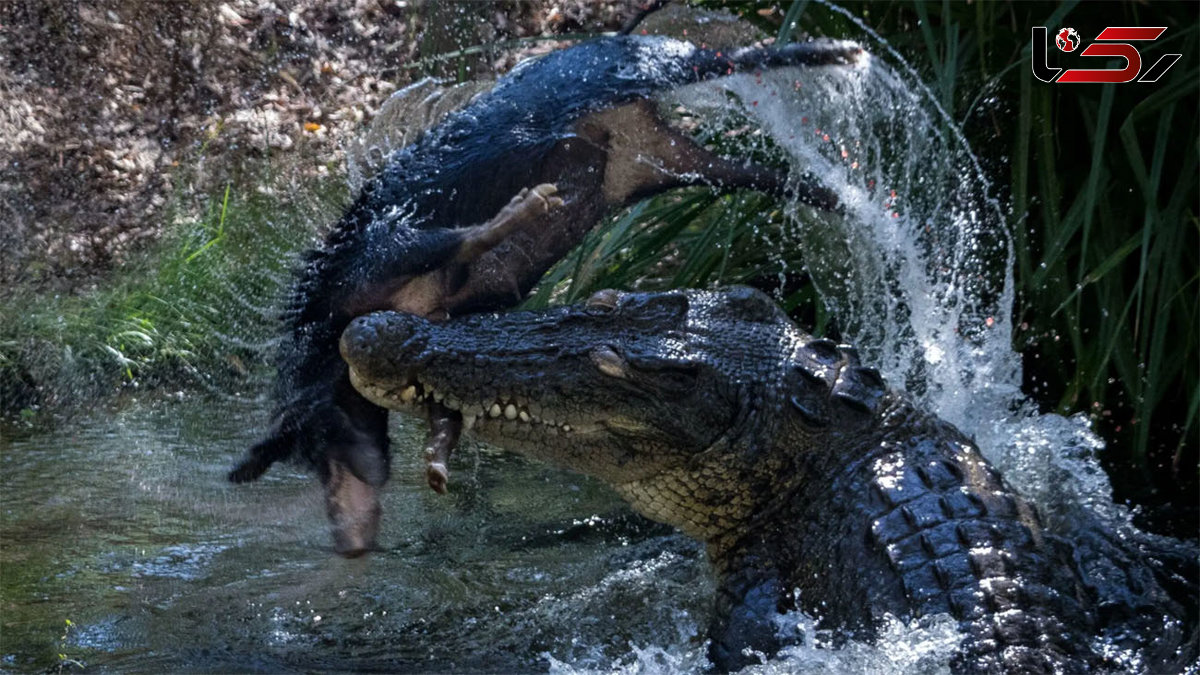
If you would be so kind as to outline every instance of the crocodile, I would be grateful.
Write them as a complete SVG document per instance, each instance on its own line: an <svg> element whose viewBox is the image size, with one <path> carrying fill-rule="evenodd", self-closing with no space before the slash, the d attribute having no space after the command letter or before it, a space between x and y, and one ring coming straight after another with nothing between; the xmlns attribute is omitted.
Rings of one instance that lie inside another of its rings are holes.
<svg viewBox="0 0 1200 675"><path fill-rule="evenodd" d="M753 69L854 63L862 52L855 43L828 40L786 45L717 50L658 36L618 36L585 42L522 65L393 155L364 187L318 247L309 252L291 292L278 356L272 425L228 474L237 484L257 479L275 462L295 455L307 461L323 480L336 551L351 557L372 549L380 521L378 491L390 475L386 411L363 398L351 387L337 349L339 335L354 316L381 309L401 310L434 319L511 307L607 213L664 190L696 184L728 190L748 188L787 195L821 208L834 208L837 198L809 177L791 178L776 169L713 154L660 118L653 97L678 87ZM431 404L429 453L441 457L458 432L451 417ZM442 489L441 462L432 462L429 480L434 489Z"/></svg>
<svg viewBox="0 0 1200 675"><path fill-rule="evenodd" d="M475 437L500 447L600 478L642 514L703 541L718 583L708 656L720 670L736 669L777 652L788 640L777 631L780 613L799 608L842 636L871 640L885 619L953 616L963 637L949 666L956 672L1100 672L1131 667L1151 672L1180 671L1197 657L1197 553L1191 545L1115 526L1085 513L1073 515L1070 533L1047 531L1036 507L1013 489L966 435L888 386L878 371L862 364L854 348L804 333L765 293L738 286L724 290L651 293L598 292L583 305L459 318L439 325L409 314L382 311L351 322L339 343L354 385L368 400L392 409L414 411L433 399L460 415ZM1113 656L1133 653L1140 662Z"/></svg>

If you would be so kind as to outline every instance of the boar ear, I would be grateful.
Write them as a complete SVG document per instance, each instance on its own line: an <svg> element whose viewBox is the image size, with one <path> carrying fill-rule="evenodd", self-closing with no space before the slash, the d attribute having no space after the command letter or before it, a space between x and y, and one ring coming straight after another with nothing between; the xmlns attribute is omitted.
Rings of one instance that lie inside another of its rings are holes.
<svg viewBox="0 0 1200 675"><path fill-rule="evenodd" d="M311 423L312 413L302 406L291 406L278 413L266 437L252 446L237 465L227 475L227 479L234 483L244 483L256 480L268 470L273 463L287 459L301 450L300 446L304 441L307 424Z"/></svg>
<svg viewBox="0 0 1200 675"><path fill-rule="evenodd" d="M251 447L243 458L226 476L229 481L235 483L243 483L257 480L275 462L286 458L292 454L295 441L295 434L284 430L281 424L276 423L268 436Z"/></svg>

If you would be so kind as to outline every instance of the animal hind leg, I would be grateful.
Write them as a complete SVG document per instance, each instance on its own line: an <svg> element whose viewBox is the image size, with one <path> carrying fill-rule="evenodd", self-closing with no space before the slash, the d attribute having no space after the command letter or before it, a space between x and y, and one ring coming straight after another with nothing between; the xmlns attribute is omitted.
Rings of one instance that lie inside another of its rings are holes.
<svg viewBox="0 0 1200 675"><path fill-rule="evenodd" d="M786 173L752 162L726 159L706 149L687 136L672 128L659 116L653 102L644 100L591 115L583 124L582 133L606 144L608 156L604 185L605 197L609 203L620 204L672 188L693 185L707 185L727 189L746 188L783 196L792 196L807 204L826 210L833 210L839 205L836 195L809 175L790 185Z"/></svg>

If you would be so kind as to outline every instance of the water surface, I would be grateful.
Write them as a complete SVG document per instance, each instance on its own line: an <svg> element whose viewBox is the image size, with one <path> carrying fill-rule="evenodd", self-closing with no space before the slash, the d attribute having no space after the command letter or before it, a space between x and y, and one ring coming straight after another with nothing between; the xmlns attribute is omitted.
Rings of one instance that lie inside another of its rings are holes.
<svg viewBox="0 0 1200 675"><path fill-rule="evenodd" d="M254 485L232 486L223 475L261 429L267 410L252 400L196 398L129 403L121 410L98 410L53 432L21 435L6 431L0 446L3 480L0 563L3 568L0 667L23 671L46 669L67 658L101 670L285 671L352 670L526 671L548 669L553 663L606 668L626 658L633 646L671 645L677 657L699 658L712 588L699 544L633 515L606 487L586 478L464 443L452 466L451 495L437 496L423 484L417 422L393 414L394 476L384 493L383 551L354 561L332 554L319 483L295 468L279 464Z"/></svg>

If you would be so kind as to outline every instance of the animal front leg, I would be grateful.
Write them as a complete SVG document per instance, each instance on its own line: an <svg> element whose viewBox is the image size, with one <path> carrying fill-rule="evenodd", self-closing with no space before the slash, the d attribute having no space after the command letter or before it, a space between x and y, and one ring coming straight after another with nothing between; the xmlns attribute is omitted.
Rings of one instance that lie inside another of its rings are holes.
<svg viewBox="0 0 1200 675"><path fill-rule="evenodd" d="M457 248L452 259L428 273L411 278L392 294L389 308L422 316L434 320L444 319L455 313L464 302L484 290L475 288L468 270L470 265L483 255L518 232L536 230L546 215L563 204L554 184L547 183L523 189L495 216L483 224L452 230L458 238Z"/></svg>
<svg viewBox="0 0 1200 675"><path fill-rule="evenodd" d="M787 603L786 589L780 579L776 561L759 550L759 545L726 556L718 566L720 570L714 618L709 628L709 659L718 671L731 672L761 662L761 658L771 658L783 645L778 636L778 618Z"/></svg>
<svg viewBox="0 0 1200 675"><path fill-rule="evenodd" d="M426 466L426 478L429 485L436 493L443 494L447 492L449 456L459 440L462 428L462 415L456 411L449 410L437 402L430 402L428 409L430 430L426 440L424 455Z"/></svg>

